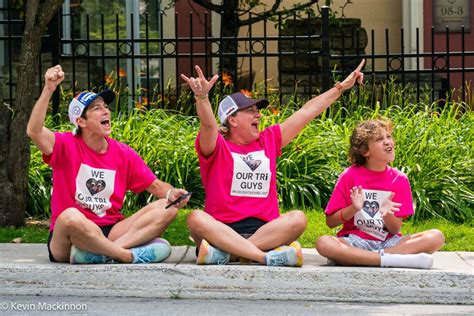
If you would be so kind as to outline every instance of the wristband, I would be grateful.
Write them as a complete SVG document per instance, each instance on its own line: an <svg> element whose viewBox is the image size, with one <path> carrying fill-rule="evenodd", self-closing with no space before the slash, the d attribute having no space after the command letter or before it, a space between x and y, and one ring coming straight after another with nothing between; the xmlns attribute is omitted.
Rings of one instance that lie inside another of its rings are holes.
<svg viewBox="0 0 474 316"><path fill-rule="evenodd" d="M347 220L343 218L343 210L340 210L339 212L339 216L340 218L343 223L347 221Z"/></svg>
<svg viewBox="0 0 474 316"><path fill-rule="evenodd" d="M175 188L170 188L167 192L166 194L166 198L169 202L171 200L169 198L171 193L174 189Z"/></svg>
<svg viewBox="0 0 474 316"><path fill-rule="evenodd" d="M195 99L198 100L204 100L208 98L208 93L204 93L206 94L198 95L195 94Z"/></svg>
<svg viewBox="0 0 474 316"><path fill-rule="evenodd" d="M338 81L334 84L334 87L338 89L341 93L343 92L343 88L342 84Z"/></svg>

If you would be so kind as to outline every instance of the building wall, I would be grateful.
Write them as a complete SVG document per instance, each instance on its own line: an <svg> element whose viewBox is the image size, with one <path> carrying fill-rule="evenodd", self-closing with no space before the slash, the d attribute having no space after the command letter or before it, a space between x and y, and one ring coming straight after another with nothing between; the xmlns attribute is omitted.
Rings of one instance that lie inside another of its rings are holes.
<svg viewBox="0 0 474 316"><path fill-rule="evenodd" d="M393 52L400 52L401 40L400 30L403 24L402 17L402 0L355 0L344 9L344 15L348 18L360 18L362 23L362 27L366 29L368 34L368 44L366 48L366 53L384 54L387 52L385 43L386 39L385 29L388 29L389 46L389 50ZM272 84L276 85L278 79L277 72L278 62L277 58L270 58L268 61L268 73L267 80ZM254 60L252 67L255 72L255 82L260 83L265 80L264 73L264 61L263 60ZM252 26L252 36L263 36L263 23L259 23ZM346 2L343 0L334 0L332 7L339 17L342 13L340 7ZM273 23L269 23L267 27L267 35L272 36L277 36L278 32ZM375 62L375 69L385 70L385 60L380 60ZM268 44L268 51L275 51L278 43L275 41ZM285 7L290 7L294 3L303 2L299 0L288 0L284 2ZM249 67L248 60L244 60L242 66L243 72L248 71ZM249 33L249 27L241 28L241 35L246 37ZM240 51L244 52L248 49L248 45L240 45ZM268 5L275 2L271 0L265 0ZM371 68L370 61L366 67ZM370 34L374 29L374 37ZM320 0L320 4L325 1Z"/></svg>
<svg viewBox="0 0 474 316"><path fill-rule="evenodd" d="M368 44L366 48L366 54L377 54L400 53L402 48L401 35L403 26L408 27L407 21L411 17L402 14L418 14L423 23L420 29L420 39L419 46L420 52L431 52L432 0L420 0L420 7L421 13L413 12L412 0L355 0L344 8L344 16L348 18L360 18L362 23L368 34ZM270 86L278 86L278 57L268 57L266 65L263 58L254 58L251 65L249 58L242 58L240 68L240 76L254 75L254 83L261 84L266 80ZM266 35L271 38L267 43L267 52L278 52L278 43L276 39L278 32L274 22L267 22L266 29ZM263 21L248 27L242 27L240 31L241 37L247 37L251 33L253 37L263 37L265 33ZM414 41L408 42L410 36L414 38L415 30L410 31L404 28L405 43L404 52L416 52ZM461 36L458 32L449 36L450 43L449 51L461 51ZM446 51L446 34L435 34L435 51ZM367 62L366 69L386 70L386 59L378 59L371 66L372 60ZM465 44L465 50L474 50L474 27L470 33L466 33ZM219 37L220 18L219 14L212 14L213 35ZM342 12L341 6L345 4L346 0L334 0L330 8L336 12L336 16L341 16ZM451 77L452 83L450 88L458 88L461 84L461 75L453 73ZM449 57L450 67L461 67L461 57ZM248 53L250 49L250 42L240 42L239 51L243 53ZM431 58L424 58L421 64L421 68L431 69ZM299 0L285 0L283 5L290 8L293 3L303 2ZM466 58L465 62L468 67L474 67L474 60ZM415 60L405 59L405 67L410 69L410 63L415 64ZM258 42L254 44L254 50L263 50L263 45ZM474 74L466 73L466 80L474 80ZM275 2L272 0L265 0L267 7ZM474 16L474 4L471 4L471 16ZM394 67L400 66L400 62L395 62ZM320 6L325 0L319 0ZM439 60L437 66L443 66ZM386 44L388 36L388 49ZM251 68L253 74L249 73Z"/></svg>
<svg viewBox="0 0 474 316"><path fill-rule="evenodd" d="M447 46L447 38L446 34L434 33L434 41L435 45L434 52L461 51L462 47L462 40L461 33L449 33L449 46ZM433 25L432 2L431 0L424 0L424 13L425 11L424 28L425 32L424 41L425 52L432 52L431 37L431 26ZM474 4L471 0L471 33L465 33L464 45L465 43L465 51L474 51ZM460 89L462 82L462 77L460 73L451 73L451 88ZM454 57L449 57L450 68L460 68L462 65L462 61L461 57ZM470 57L465 59L465 67L474 67L474 58ZM474 73L466 73L465 79L468 83L471 82L471 87L474 80ZM432 58L425 58L425 67L431 70L432 64ZM435 65L442 68L445 64L443 60L438 60ZM447 74L441 74L441 77L447 78ZM459 97L459 92L455 94ZM474 102L473 98L470 102Z"/></svg>
<svg viewBox="0 0 474 316"><path fill-rule="evenodd" d="M394 52L400 52L401 44L402 10L402 0L357 0L347 6L344 10L344 15L349 18L360 18L362 23L362 27L365 28L368 34L368 44L366 50L366 54L384 54L388 53L386 47L386 30L388 30L388 35L389 51ZM340 7L346 2L342 0L335 0L333 6L335 10L341 13ZM375 62L375 69L385 69L385 60L380 60ZM372 29L374 35L372 38Z"/></svg>

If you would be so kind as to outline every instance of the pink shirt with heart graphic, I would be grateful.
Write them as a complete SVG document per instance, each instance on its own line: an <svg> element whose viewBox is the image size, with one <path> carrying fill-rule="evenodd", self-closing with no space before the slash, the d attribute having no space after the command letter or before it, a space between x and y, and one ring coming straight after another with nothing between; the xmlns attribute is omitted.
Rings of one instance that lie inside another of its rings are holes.
<svg viewBox="0 0 474 316"><path fill-rule="evenodd" d="M53 188L51 204L52 212L50 230L53 231L57 216L67 208L73 207L78 209L89 219L98 225L102 226L114 224L124 218L120 211L125 195L128 190L138 193L149 187L156 178L154 174L135 151L126 145L110 138L106 138L108 145L107 151L103 154L99 154L90 149L80 136L75 136L69 132L62 133L56 132L54 148L51 155L43 155L43 160L53 168Z"/></svg>
<svg viewBox="0 0 474 316"><path fill-rule="evenodd" d="M276 158L281 155L281 147L282 141L280 125L275 125L267 128L259 134L259 139L247 145L238 145L227 140L219 133L214 151L210 157L203 157L199 147L199 133L195 145L199 158L200 170L206 195L204 210L217 220L226 223L232 223L250 217L257 218L268 222L279 217L279 212L276 185Z"/></svg>
<svg viewBox="0 0 474 316"><path fill-rule="evenodd" d="M409 181L406 175L402 172L394 168L387 166L386 170L381 172L372 171L362 166L351 166L340 175L325 211L326 216L332 214L343 208L351 205L350 189L355 186L363 186L364 202L362 209L357 212L355 216L344 223L342 228L337 234L338 237L354 234L362 238L370 240L385 240L393 236L386 229L382 218L379 209L384 199L388 197L391 191L395 193L393 201L402 204L399 212L395 213L396 216L406 218L414 213L411 189Z"/></svg>

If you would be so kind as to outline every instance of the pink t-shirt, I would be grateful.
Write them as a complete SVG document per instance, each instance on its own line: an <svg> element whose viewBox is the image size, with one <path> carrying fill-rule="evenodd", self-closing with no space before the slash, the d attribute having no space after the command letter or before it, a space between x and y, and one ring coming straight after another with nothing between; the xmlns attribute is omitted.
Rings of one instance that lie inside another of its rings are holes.
<svg viewBox="0 0 474 316"><path fill-rule="evenodd" d="M258 139L247 145L237 145L227 140L219 134L214 151L209 157L203 157L199 145L199 133L195 145L199 158L200 170L206 195L204 210L218 220L224 223L232 223L250 217L254 217L267 222L279 217L279 213L276 186L276 158L281 155L281 149L282 141L280 125L273 125L260 132Z"/></svg>
<svg viewBox="0 0 474 316"><path fill-rule="evenodd" d="M355 216L349 219L344 223L342 228L337 234L338 238L349 234L354 234L369 240L385 240L393 236L386 229L380 213L379 208L383 200L389 196L391 191L395 193L393 200L395 202L401 203L400 211L395 213L396 216L406 218L414 213L411 190L409 181L406 175L400 171L391 167L387 167L385 171L379 172L372 171L362 166L351 166L344 171L340 176L325 211L325 215L330 215L341 209L351 205L350 189L355 186L363 186L364 201L363 208L357 212Z"/></svg>
<svg viewBox="0 0 474 316"><path fill-rule="evenodd" d="M134 150L126 145L110 138L106 138L109 146L105 154L98 154L88 147L80 136L74 136L71 132L61 133L56 132L54 148L51 155L43 155L43 160L53 168L53 189L51 205L52 212L50 230L54 229L55 222L60 213L66 209L72 207L77 208L89 219L98 225L102 226L114 224L124 218L120 211L125 195L128 190L138 193L149 187L156 178L154 174Z"/></svg>

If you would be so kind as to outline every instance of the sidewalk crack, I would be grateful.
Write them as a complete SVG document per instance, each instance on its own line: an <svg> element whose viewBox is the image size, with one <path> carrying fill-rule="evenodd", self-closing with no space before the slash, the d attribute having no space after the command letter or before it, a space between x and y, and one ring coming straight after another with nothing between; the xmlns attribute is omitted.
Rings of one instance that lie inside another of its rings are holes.
<svg viewBox="0 0 474 316"><path fill-rule="evenodd" d="M190 247L191 246L187 245L185 250L182 256L181 257L174 266L175 267L183 261L187 254L190 248Z"/></svg>
<svg viewBox="0 0 474 316"><path fill-rule="evenodd" d="M460 252L455 252L458 257L468 265L472 267L474 267L471 263L462 257L459 253Z"/></svg>

